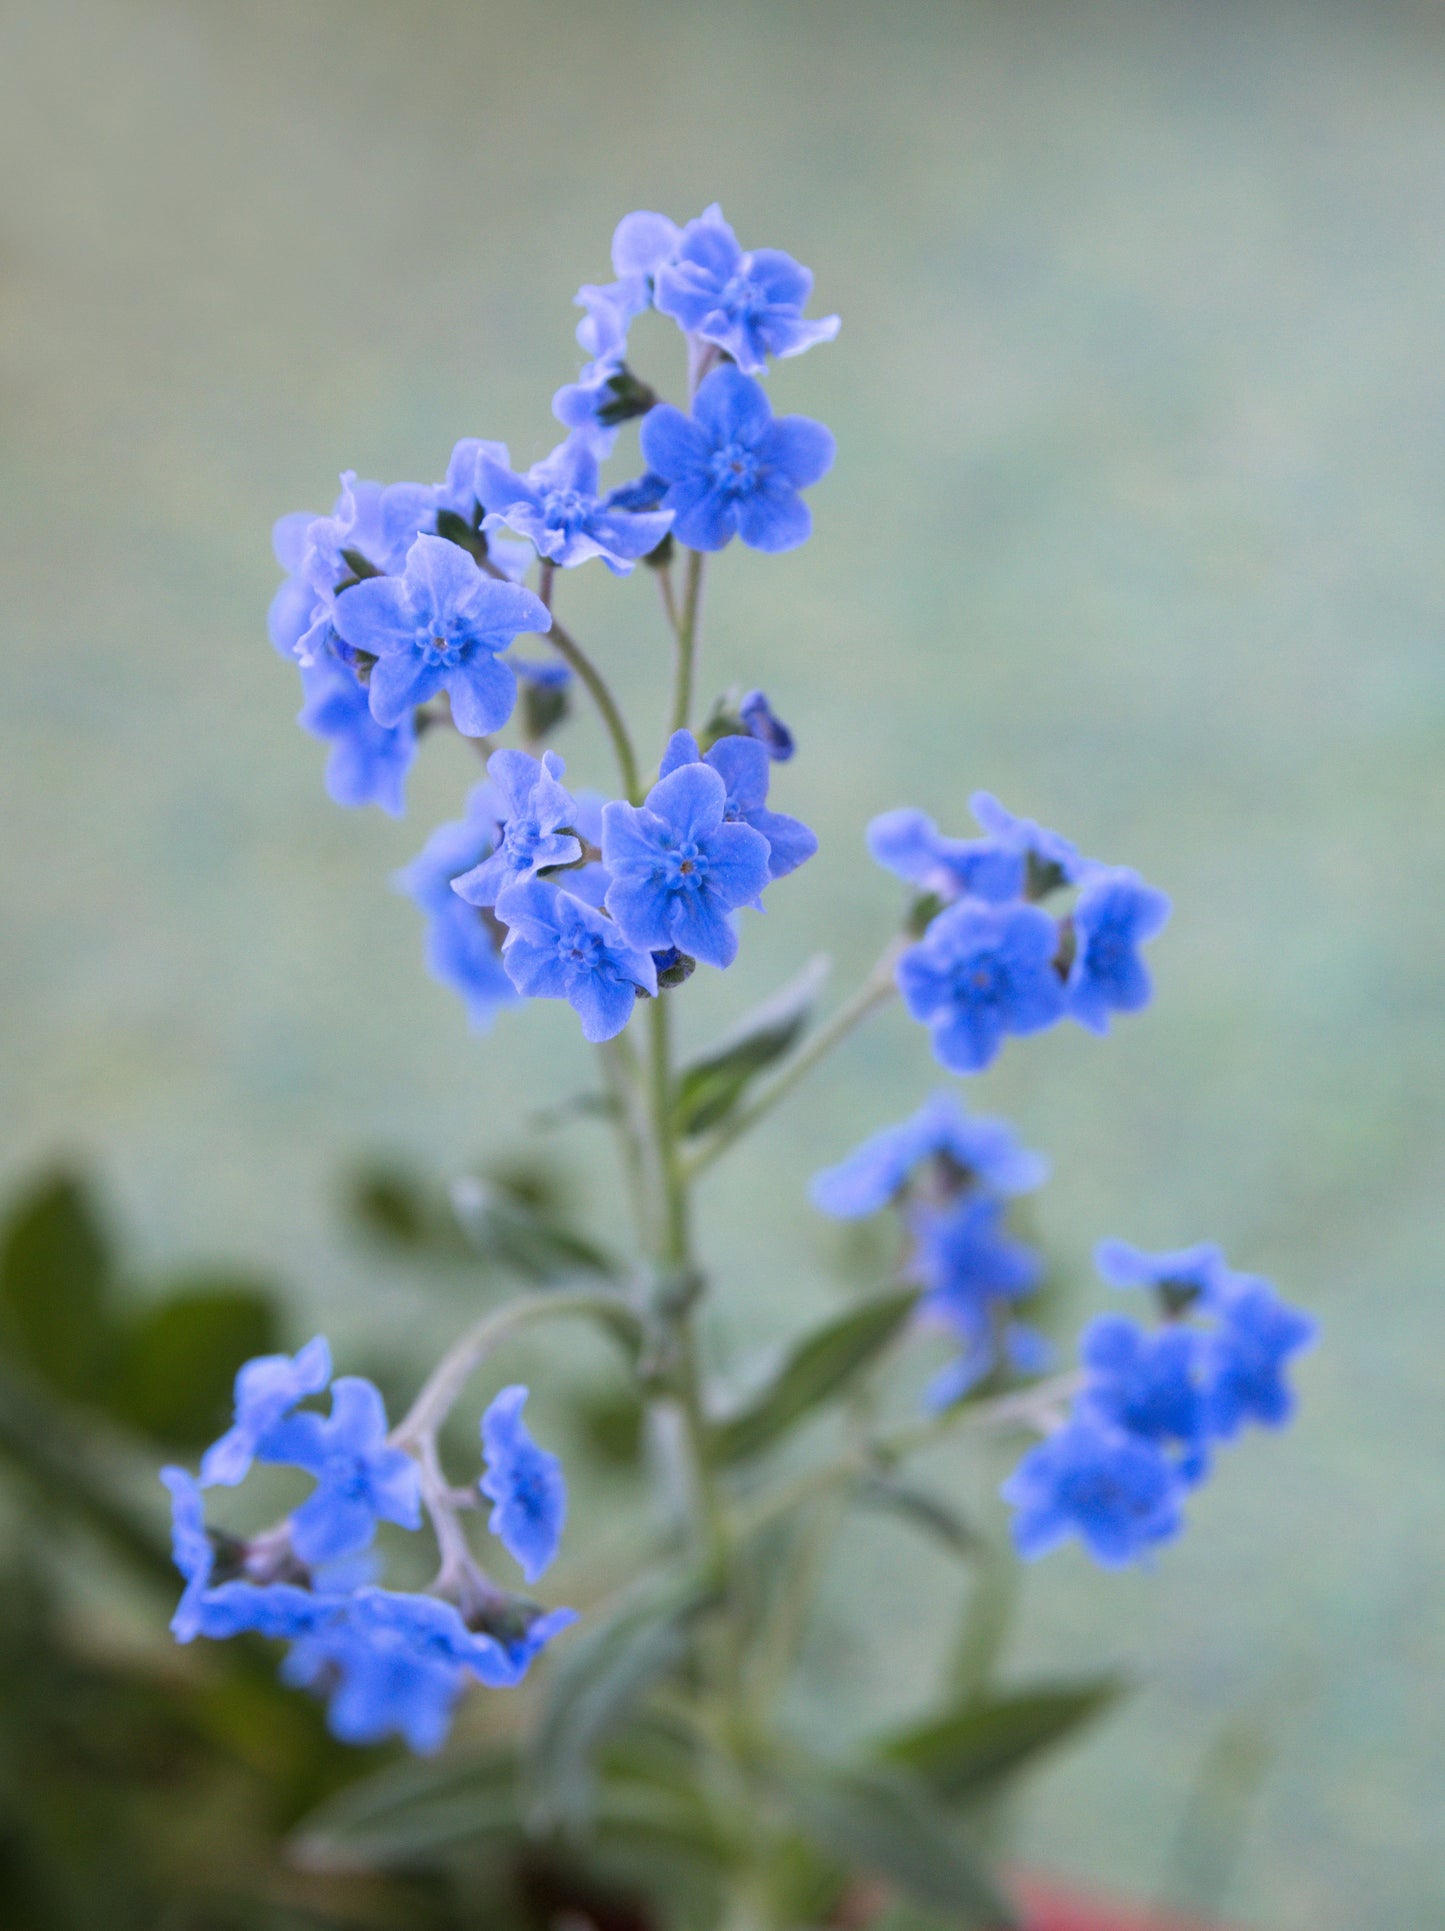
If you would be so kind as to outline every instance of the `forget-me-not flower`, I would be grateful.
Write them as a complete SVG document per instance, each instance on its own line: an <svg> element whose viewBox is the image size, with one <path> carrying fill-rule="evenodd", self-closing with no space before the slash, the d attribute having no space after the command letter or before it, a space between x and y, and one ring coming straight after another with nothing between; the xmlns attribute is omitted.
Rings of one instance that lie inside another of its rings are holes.
<svg viewBox="0 0 1445 1931"><path fill-rule="evenodd" d="M795 755L794 735L772 709L764 692L755 688L744 696L739 707L739 717L751 735L763 744L770 758L777 762L787 762Z"/></svg>
<svg viewBox="0 0 1445 1931"><path fill-rule="evenodd" d="M1152 991L1149 973L1138 953L1139 946L1160 932L1172 909L1167 895L1146 885L1137 873L1127 868L1096 869L1086 878L1071 916L1076 949L1067 979L1066 994L1070 1016L1093 1031L1107 1033L1111 1011L1131 1012L1148 1004Z"/></svg>
<svg viewBox="0 0 1445 1931"><path fill-rule="evenodd" d="M498 656L521 632L546 632L552 620L543 603L525 588L486 575L463 547L435 536L422 535L411 545L402 577L369 577L338 595L332 621L346 645L373 658L368 687L373 717L390 726L441 690L447 690L456 727L467 736L483 736L506 723L516 700L516 675Z"/></svg>
<svg viewBox="0 0 1445 1931"><path fill-rule="evenodd" d="M839 1218L859 1218L876 1212L899 1198L917 1167L930 1160L944 1162L962 1177L1002 1195L1034 1190L1047 1179L1048 1163L1043 1157L1022 1147L1007 1121L968 1115L950 1092L939 1091L906 1120L872 1135L839 1163L815 1175L809 1187L810 1198L821 1211Z"/></svg>
<svg viewBox="0 0 1445 1931"><path fill-rule="evenodd" d="M332 747L326 769L326 790L334 802L349 807L376 804L395 817L405 813L405 781L416 754L417 743L412 714L408 712L392 727L380 726L372 715L367 693L352 668L329 653L300 668L304 701L297 720L305 730Z"/></svg>
<svg viewBox="0 0 1445 1931"><path fill-rule="evenodd" d="M708 764L686 763L658 780L641 808L617 800L605 806L602 817L602 861L611 877L605 903L629 944L655 951L674 946L690 956L722 968L732 963L739 943L728 914L742 905L758 905L770 875L770 848L767 839L747 824L726 822L727 786L722 776Z"/></svg>
<svg viewBox="0 0 1445 1931"><path fill-rule="evenodd" d="M1100 1566L1118 1568L1147 1556L1154 1547L1176 1535L1182 1525L1179 1482L1169 1460L1158 1447L1133 1434L1107 1426L1096 1419L1076 1417L1030 1450L1002 1487L1002 1496L1016 1509L1012 1539L1025 1560L1035 1559L1075 1534Z"/></svg>
<svg viewBox="0 0 1445 1931"><path fill-rule="evenodd" d="M529 1585L536 1582L555 1557L566 1515L566 1488L560 1459L534 1443L521 1418L529 1390L518 1384L501 1390L482 1416L481 1432L486 1471L478 1483L482 1493L495 1504L488 1525L521 1567Z"/></svg>
<svg viewBox="0 0 1445 1931"><path fill-rule="evenodd" d="M576 381L557 390L552 403L553 414L568 427L605 426L646 409L652 393L630 379L625 363L628 332L633 319L651 305L656 271L675 254L682 231L666 216L640 210L623 218L613 236L612 259L616 280L609 284L589 284L580 288L574 301L586 311L576 330L577 339L590 358Z"/></svg>
<svg viewBox="0 0 1445 1931"><path fill-rule="evenodd" d="M1058 925L1038 907L1017 903L1001 907L965 898L944 910L932 922L922 939L902 953L895 976L909 1013L930 1028L935 1055L943 1066L960 1073L978 1072L994 1059L1006 1034L1029 1034L1053 1024L1064 1011L1063 988L1053 962L1058 945Z"/></svg>
<svg viewBox="0 0 1445 1931"><path fill-rule="evenodd" d="M331 1357L326 1339L318 1335L293 1357L281 1354L256 1357L240 1367L234 1383L234 1417L232 1425L206 1452L201 1463L200 1486L237 1486L246 1476L266 1437L302 1400L325 1389L331 1380Z"/></svg>
<svg viewBox="0 0 1445 1931"><path fill-rule="evenodd" d="M915 1243L904 1275L925 1288L919 1314L942 1323L962 1341L964 1353L935 1379L925 1396L929 1407L942 1408L961 1398L995 1364L1000 1337L1016 1365L1031 1371L1042 1365L1047 1353L1038 1334L1002 1318L1008 1307L1035 1291L1043 1270L1038 1254L1009 1235L1003 1223L1003 1203L987 1194L973 1192L942 1208L922 1208L909 1216Z"/></svg>
<svg viewBox="0 0 1445 1931"><path fill-rule="evenodd" d="M1201 1479L1209 1467L1205 1402L1201 1368L1205 1336L1185 1324L1172 1324L1152 1333L1120 1314L1098 1316L1082 1330L1079 1356L1087 1375L1076 1412L1093 1416L1156 1445L1180 1450L1176 1466L1183 1480L1191 1484Z"/></svg>
<svg viewBox="0 0 1445 1931"><path fill-rule="evenodd" d="M1289 1358L1313 1344L1318 1334L1317 1322L1277 1297L1268 1282L1256 1277L1236 1277L1219 1309L1219 1324L1205 1339L1204 1368L1208 1422L1212 1434L1231 1439L1247 1421L1274 1428L1282 1427L1293 1413L1294 1397L1284 1373Z"/></svg>
<svg viewBox="0 0 1445 1931"><path fill-rule="evenodd" d="M785 357L801 353L816 343L833 339L841 326L837 315L811 321L802 314L814 282L810 272L781 250L743 251L716 203L683 229L671 258L656 270L655 306L689 332L725 350L745 373L763 371L768 356Z"/></svg>
<svg viewBox="0 0 1445 1931"><path fill-rule="evenodd" d="M654 996L657 990L656 969L649 950L632 942L614 919L607 918L572 893L535 878L509 889L498 903L495 914L508 928L501 957L512 984L526 997L567 999L580 1016L584 1038L594 1044L613 1037L628 1023L638 991Z"/></svg>
<svg viewBox="0 0 1445 1931"><path fill-rule="evenodd" d="M503 525L529 540L540 555L561 567L572 567L599 556L614 574L629 574L638 559L653 551L667 534L673 518L668 510L635 513L616 506L598 495L598 449L594 435L579 429L522 477L511 470L505 450L499 460L484 455L477 464L480 485L487 512L482 528L489 532Z"/></svg>
<svg viewBox="0 0 1445 1931"><path fill-rule="evenodd" d="M204 1525L202 1490L187 1470L167 1466L160 1475L172 1498L172 1557L186 1585L169 1627L179 1643L188 1643L198 1636L221 1641L248 1632L275 1638L300 1637L335 1613L340 1598L315 1592L289 1582L258 1583L246 1579L238 1561L232 1564L233 1573L213 1583L218 1547Z"/></svg>
<svg viewBox="0 0 1445 1931"><path fill-rule="evenodd" d="M575 833L578 804L560 782L566 767L558 754L547 750L540 761L519 750L505 749L492 754L487 767L500 820L498 839L492 851L480 864L452 879L452 890L471 906L492 907L502 892L549 867L572 864L582 857L582 846Z"/></svg>
<svg viewBox="0 0 1445 1931"><path fill-rule="evenodd" d="M726 787L724 822L746 824L769 841L769 877L775 880L792 872L817 851L816 835L798 819L766 808L770 777L770 757L766 746L757 738L728 735L718 740L703 758L691 732L681 729L672 736L661 760L660 775L664 779L673 771L690 764L704 763L720 775Z"/></svg>
<svg viewBox="0 0 1445 1931"><path fill-rule="evenodd" d="M1027 861L1030 896L1041 897L1059 885L1078 883L1090 867L1074 844L1056 832L1009 812L996 797L985 791L977 791L970 796L970 810L990 838L1023 855Z"/></svg>
<svg viewBox="0 0 1445 1931"><path fill-rule="evenodd" d="M387 1442L387 1420L382 1396L371 1382L356 1376L338 1378L332 1388L332 1412L327 1419L308 1411L292 1413L269 1431L258 1447L258 1460L296 1466L316 1477L317 1489L290 1517L290 1541L297 1555L309 1565L328 1564L368 1546L379 1518L412 1530L420 1526L419 1472L413 1456Z"/></svg>
<svg viewBox="0 0 1445 1931"><path fill-rule="evenodd" d="M876 862L921 890L947 901L966 895L992 903L1003 903L1018 897L1024 885L1026 861L1023 851L1014 844L996 839L961 839L942 836L932 818L918 809L903 807L880 814L869 823L866 835L868 850Z"/></svg>
<svg viewBox="0 0 1445 1931"><path fill-rule="evenodd" d="M273 549L288 577L273 600L267 620L273 644L280 653L309 665L331 650L348 662L352 653L333 627L337 593L368 575L399 571L418 534L432 527L437 497L427 486L405 483L385 486L347 471L341 475L341 491L329 516L295 513L281 517L273 528Z"/></svg>
<svg viewBox="0 0 1445 1931"><path fill-rule="evenodd" d="M682 543L703 551L719 551L737 533L748 546L767 552L785 551L805 542L811 530L811 513L798 491L820 480L832 465L836 448L831 433L821 424L801 416L774 418L763 386L729 364L711 372L698 387L690 418L671 405L657 405L641 423L641 450L649 469L668 481L661 508L674 513L673 534Z"/></svg>
<svg viewBox="0 0 1445 1931"><path fill-rule="evenodd" d="M1184 1249L1151 1253L1114 1238L1099 1242L1094 1251L1095 1266L1102 1279L1119 1288L1145 1287L1155 1290L1171 1312L1184 1311L1196 1302L1217 1307L1239 1277L1229 1269L1222 1249L1215 1243L1200 1243Z"/></svg>
<svg viewBox="0 0 1445 1931"><path fill-rule="evenodd" d="M494 785L485 781L471 788L464 819L443 824L433 833L417 858L393 876L393 884L415 901L427 917L425 960L431 975L461 995L473 1030L488 1031L501 1007L517 1003L519 997L499 957L500 932L488 913L464 902L452 889L453 879L473 872L493 852L500 836L500 801Z"/></svg>

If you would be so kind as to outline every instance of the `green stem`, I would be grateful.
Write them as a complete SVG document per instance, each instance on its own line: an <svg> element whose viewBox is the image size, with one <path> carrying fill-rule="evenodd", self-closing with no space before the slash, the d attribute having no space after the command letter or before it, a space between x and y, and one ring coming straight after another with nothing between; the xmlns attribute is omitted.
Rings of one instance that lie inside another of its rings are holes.
<svg viewBox="0 0 1445 1931"><path fill-rule="evenodd" d="M641 1318L617 1293L590 1291L571 1293L549 1291L516 1301L484 1317L464 1333L432 1371L404 1418L392 1432L391 1440L395 1446L413 1447L434 1437L468 1381L499 1343L528 1325L555 1319L590 1318L626 1335L632 1345L641 1346L645 1333Z"/></svg>
<svg viewBox="0 0 1445 1931"><path fill-rule="evenodd" d="M676 642L676 661L673 710L670 731L687 728L691 714L700 637L699 621L705 564L705 553L688 550L681 610L671 612ZM665 604L671 604L671 597L666 595Z"/></svg>
<svg viewBox="0 0 1445 1931"><path fill-rule="evenodd" d="M901 938L891 944L858 990L772 1080L762 1085L750 1103L737 1108L725 1123L701 1146L683 1168L684 1181L691 1181L764 1117L840 1044L895 993L894 966L907 941Z"/></svg>

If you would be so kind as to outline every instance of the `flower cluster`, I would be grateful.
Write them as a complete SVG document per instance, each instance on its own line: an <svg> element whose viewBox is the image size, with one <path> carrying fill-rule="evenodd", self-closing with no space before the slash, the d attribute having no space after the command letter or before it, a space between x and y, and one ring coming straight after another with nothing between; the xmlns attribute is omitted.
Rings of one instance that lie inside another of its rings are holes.
<svg viewBox="0 0 1445 1931"><path fill-rule="evenodd" d="M442 1570L446 1594L396 1592L377 1586L371 1548L379 1521L417 1531L422 1523L423 1473L418 1456L389 1433L382 1395L362 1377L332 1377L328 1345L320 1336L294 1356L265 1356L246 1363L236 1378L234 1424L203 1456L199 1480L176 1466L161 1472L172 1499L172 1554L186 1586L170 1626L178 1640L224 1639L249 1631L293 1644L282 1669L285 1680L326 1694L330 1727L344 1741L369 1744L397 1732L418 1752L439 1748L468 1675L498 1689L520 1682L535 1655L575 1617L566 1608L549 1612L492 1584L468 1554ZM560 1463L530 1439L520 1417L528 1391L515 1385L498 1394L481 1421L486 1468L476 1491L495 1503L489 1526L533 1584L556 1555L567 1504ZM244 1541L204 1526L204 1489L241 1484L255 1462L290 1465L313 1477L313 1491L283 1523ZM432 1518L463 1505L460 1494L429 1495ZM329 1415L300 1405L330 1389Z"/></svg>
<svg viewBox="0 0 1445 1931"><path fill-rule="evenodd" d="M1004 1497L1015 1507L1014 1538L1022 1555L1036 1558L1073 1534L1104 1567L1127 1565L1180 1531L1184 1495L1210 1471L1212 1445L1234 1438L1247 1422L1278 1429L1290 1418L1294 1398L1284 1375L1287 1362L1316 1339L1316 1323L1280 1299L1267 1281L1231 1270L1213 1244L1154 1256L1112 1240L1099 1246L1095 1261L1103 1278L1119 1286L1148 1286L1156 1294L1165 1323L1154 1331L1113 1312L1093 1319L1080 1338L1083 1377L1067 1421L1028 1453L1003 1488Z"/></svg>
<svg viewBox="0 0 1445 1931"><path fill-rule="evenodd" d="M1067 1016L1096 1032L1107 1032L1111 1013L1136 1011L1148 1003L1153 988L1138 948L1160 931L1169 916L1170 901L1131 870L1086 859L1062 836L1010 813L990 794L979 792L970 803L985 836L971 839L945 838L922 812L902 808L876 818L869 827L868 844L875 859L919 890L915 916L924 933L898 960L897 981L909 1014L929 1028L935 1057L950 1071L967 1074L982 1070L995 1058L1006 1035L1037 1033ZM1076 896L1062 916L1045 910L1042 902L1070 889Z"/></svg>
<svg viewBox="0 0 1445 1931"><path fill-rule="evenodd" d="M1047 1364L1047 1347L1039 1333L1014 1318L1014 1307L1037 1289L1044 1271L1038 1254L1008 1233L1003 1223L1008 1197L1036 1189L1047 1176L1047 1162L1021 1146L1006 1122L968 1116L950 1093L938 1092L912 1117L871 1137L838 1165L816 1175L809 1191L821 1211L842 1218L862 1217L890 1206L897 1209L909 1243L899 1276L921 1288L920 1317L949 1331L962 1345L962 1353L932 1383L925 1399L938 1410L959 1400L1001 1363L1029 1373Z"/></svg>
<svg viewBox="0 0 1445 1931"><path fill-rule="evenodd" d="M578 338L591 357L578 382L559 391L553 407L568 433L556 450L520 474L503 443L467 437L455 445L444 480L434 485L362 483L349 471L330 515L282 517L273 540L287 578L271 605L270 632L277 651L300 664L303 727L331 745L326 784L335 801L401 813L421 730L448 721L465 736L488 740L514 717L519 684L570 673L506 654L523 633L552 634L551 574L596 559L623 575L644 558L666 573L675 542L699 559L737 537L763 552L790 549L808 537L811 517L800 493L828 471L834 440L822 425L800 416L775 417L759 376L769 362L835 336L839 321L804 317L812 276L780 250L743 251L717 207L683 226L650 212L625 217L613 240L614 282L583 287ZM434 975L460 993L478 1030L520 997L567 999L594 1043L623 1029L637 999L657 995L657 974L730 964L738 948L733 916L817 849L811 831L766 805L770 763L792 757L794 740L755 690L705 755L685 728L673 737L650 792L608 801L564 790L561 759L542 749L528 714L523 749L496 751L460 822L442 827L396 881L427 913L427 961ZM664 404L625 365L629 325L648 307L677 321L688 344L690 409ZM627 419L640 416L641 475L607 490L599 472ZM536 563L539 596L519 580Z"/></svg>

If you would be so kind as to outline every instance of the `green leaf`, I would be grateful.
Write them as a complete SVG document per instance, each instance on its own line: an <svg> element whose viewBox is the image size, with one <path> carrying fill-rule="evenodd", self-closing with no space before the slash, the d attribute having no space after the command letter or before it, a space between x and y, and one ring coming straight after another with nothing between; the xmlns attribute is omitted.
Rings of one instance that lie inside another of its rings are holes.
<svg viewBox="0 0 1445 1931"><path fill-rule="evenodd" d="M81 1177L62 1171L38 1180L16 1203L0 1238L0 1329L9 1352L65 1396L82 1399L93 1393L110 1357L109 1291L113 1272L111 1258L91 1191Z"/></svg>
<svg viewBox="0 0 1445 1931"><path fill-rule="evenodd" d="M1084 1725L1116 1700L1126 1686L1117 1678L1102 1678L1075 1684L1046 1685L975 1700L943 1716L890 1737L879 1748L879 1756L919 1778L938 1798L950 1801L970 1799L992 1789Z"/></svg>
<svg viewBox="0 0 1445 1931"><path fill-rule="evenodd" d="M778 1778L779 1791L803 1830L855 1870L868 1870L884 1878L920 1905L945 1914L956 1931L1004 1931L1017 1923L1012 1911L952 1820L920 1781L890 1766L830 1766L790 1755Z"/></svg>
<svg viewBox="0 0 1445 1931"><path fill-rule="evenodd" d="M646 1695L682 1661L687 1649L688 1625L705 1598L694 1580L690 1578L625 1605L611 1619L588 1629L563 1652L548 1677L546 1700L535 1732L528 1773L538 1820L567 1828L581 1828L594 1807L596 1788L595 1760L600 1748L622 1728Z"/></svg>
<svg viewBox="0 0 1445 1931"><path fill-rule="evenodd" d="M873 1474L861 1481L854 1492L858 1504L890 1513L919 1529L955 1556L969 1558L976 1556L985 1545L979 1535L958 1512L922 1488L889 1475Z"/></svg>
<svg viewBox="0 0 1445 1931"><path fill-rule="evenodd" d="M715 1427L715 1456L722 1465L750 1457L770 1446L815 1408L843 1392L891 1341L910 1317L918 1297L917 1289L899 1289L868 1299L820 1326L794 1346L771 1381L755 1398Z"/></svg>
<svg viewBox="0 0 1445 1931"><path fill-rule="evenodd" d="M131 1324L119 1354L115 1378L107 1392L106 1406L114 1416L168 1446L191 1449L205 1444L224 1428L237 1369L249 1358L278 1351L279 1330L274 1300L266 1289L248 1281L216 1277L189 1280L166 1300L140 1314Z"/></svg>
<svg viewBox="0 0 1445 1931"><path fill-rule="evenodd" d="M732 1111L755 1076L789 1052L808 1028L831 963L821 955L769 1000L752 1011L710 1051L680 1070L674 1087L675 1128L684 1137L695 1136L719 1124Z"/></svg>
<svg viewBox="0 0 1445 1931"><path fill-rule="evenodd" d="M451 1203L456 1221L474 1252L539 1285L586 1273L613 1280L619 1274L617 1263L605 1250L571 1228L549 1205L537 1206L503 1184L466 1176L451 1183Z"/></svg>

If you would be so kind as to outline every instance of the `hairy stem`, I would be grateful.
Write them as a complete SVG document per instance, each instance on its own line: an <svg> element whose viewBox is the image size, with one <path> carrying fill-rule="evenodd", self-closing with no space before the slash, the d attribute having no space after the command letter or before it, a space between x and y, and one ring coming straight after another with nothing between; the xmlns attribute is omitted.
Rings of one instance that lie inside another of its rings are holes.
<svg viewBox="0 0 1445 1931"><path fill-rule="evenodd" d="M590 658L566 629L554 617L551 629L544 634L587 689L595 704L611 742L625 794L632 803L640 803L642 795L636 756L625 721L608 685Z"/></svg>
<svg viewBox="0 0 1445 1931"><path fill-rule="evenodd" d="M673 709L670 731L687 728L691 715L700 639L700 610L706 558L703 552L688 550L681 609L674 613L673 625L676 644L676 660Z"/></svg>
<svg viewBox="0 0 1445 1931"><path fill-rule="evenodd" d="M739 1107L683 1167L685 1180L695 1178L784 1099L801 1081L895 993L894 966L907 941L901 938L889 945L863 984L771 1080L763 1084L749 1103Z"/></svg>

